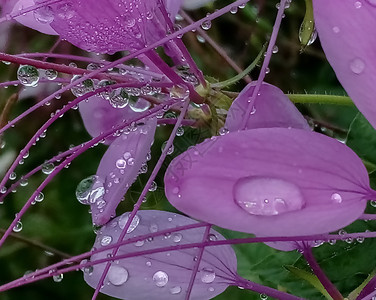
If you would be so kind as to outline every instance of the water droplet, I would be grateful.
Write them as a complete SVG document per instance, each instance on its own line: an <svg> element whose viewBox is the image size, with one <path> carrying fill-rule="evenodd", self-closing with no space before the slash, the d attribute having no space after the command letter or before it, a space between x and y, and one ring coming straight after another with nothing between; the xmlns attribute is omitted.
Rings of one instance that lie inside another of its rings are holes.
<svg viewBox="0 0 376 300"><path fill-rule="evenodd" d="M127 163L126 160L125 160L121 158L122 159L118 159L116 162L116 167L119 169L123 169L125 168Z"/></svg>
<svg viewBox="0 0 376 300"><path fill-rule="evenodd" d="M38 202L42 202L44 199L44 195L41 191L35 198L35 201Z"/></svg>
<svg viewBox="0 0 376 300"><path fill-rule="evenodd" d="M212 283L215 279L216 276L214 271L212 269L208 268L203 268L200 272L201 281L204 283Z"/></svg>
<svg viewBox="0 0 376 300"><path fill-rule="evenodd" d="M182 239L183 238L182 234L178 233L174 233L172 237L172 238L175 243L179 243Z"/></svg>
<svg viewBox="0 0 376 300"><path fill-rule="evenodd" d="M261 300L265 300L269 298L268 297L266 294L260 294L260 298Z"/></svg>
<svg viewBox="0 0 376 300"><path fill-rule="evenodd" d="M288 212L302 209L305 203L299 188L294 184L281 179L261 177L245 177L239 179L234 186L233 193L235 202L243 209L250 214L257 215L263 215L265 216L282 214Z"/></svg>
<svg viewBox="0 0 376 300"><path fill-rule="evenodd" d="M362 3L360 1L356 1L354 4L355 8L358 9L362 7Z"/></svg>
<svg viewBox="0 0 376 300"><path fill-rule="evenodd" d="M19 220L13 228L13 231L17 233L21 231L22 231L23 227L23 225L21 221Z"/></svg>
<svg viewBox="0 0 376 300"><path fill-rule="evenodd" d="M157 232L158 230L158 225L154 223L155 224L151 224L149 228L150 232L153 233Z"/></svg>
<svg viewBox="0 0 376 300"><path fill-rule="evenodd" d="M86 205L94 203L101 199L104 196L105 192L103 181L97 176L93 175L86 178L79 183L76 190L76 194L77 200L81 203Z"/></svg>
<svg viewBox="0 0 376 300"><path fill-rule="evenodd" d="M170 288L170 293L174 295L179 294L182 290L183 289L179 286L175 286L175 287Z"/></svg>
<svg viewBox="0 0 376 300"><path fill-rule="evenodd" d="M338 26L334 26L332 29L335 34L336 32L336 34L340 32L340 28Z"/></svg>
<svg viewBox="0 0 376 300"><path fill-rule="evenodd" d="M209 234L208 236L208 240L211 241L216 241L217 240L217 236L214 234Z"/></svg>
<svg viewBox="0 0 376 300"><path fill-rule="evenodd" d="M144 245L145 241L143 240L139 240L141 241L137 241L134 245L137 247L142 247Z"/></svg>
<svg viewBox="0 0 376 300"><path fill-rule="evenodd" d="M151 186L150 184L149 191L152 192L153 192L157 190L157 185L155 181L152 181Z"/></svg>
<svg viewBox="0 0 376 300"><path fill-rule="evenodd" d="M71 89L72 94L77 97L79 97L85 94L94 90L94 83L92 79L87 79L82 82L78 83L73 87ZM76 75L72 77L71 83L75 82L73 81L78 81L83 76L77 75Z"/></svg>
<svg viewBox="0 0 376 300"><path fill-rule="evenodd" d="M42 6L42 7L35 10L34 11L34 18L39 22L43 24L50 24L54 19L54 14L52 8L49 6Z"/></svg>
<svg viewBox="0 0 376 300"><path fill-rule="evenodd" d="M204 21L201 25L201 28L205 30L209 30L211 27L211 21L209 20Z"/></svg>
<svg viewBox="0 0 376 300"><path fill-rule="evenodd" d="M42 166L42 172L47 175L52 173L54 171L55 167L53 163L49 162L45 162Z"/></svg>
<svg viewBox="0 0 376 300"><path fill-rule="evenodd" d="M360 58L354 58L350 63L350 68L353 73L357 74L361 74L364 70L366 66L364 61Z"/></svg>
<svg viewBox="0 0 376 300"><path fill-rule="evenodd" d="M15 180L17 176L15 172L13 172L9 175L9 179L11 180Z"/></svg>
<svg viewBox="0 0 376 300"><path fill-rule="evenodd" d="M140 221L140 218L136 215L135 215L127 231L127 233L129 233L135 230L137 227ZM118 222L120 228L123 230L129 218L130 214L123 214L120 218Z"/></svg>
<svg viewBox="0 0 376 300"><path fill-rule="evenodd" d="M332 203L333 202L335 203L338 204L342 203L342 199L341 195L337 193L333 193L331 196Z"/></svg>
<svg viewBox="0 0 376 300"><path fill-rule="evenodd" d="M53 281L58 283L62 281L63 279L63 274L56 274L58 275L53 275Z"/></svg>
<svg viewBox="0 0 376 300"><path fill-rule="evenodd" d="M112 241L112 236L103 236L101 240L101 245L104 246L108 246Z"/></svg>
<svg viewBox="0 0 376 300"><path fill-rule="evenodd" d="M17 73L17 77L21 84L25 86L36 86L38 83L40 78L38 69L33 66L25 65L21 65L18 69Z"/></svg>
<svg viewBox="0 0 376 300"><path fill-rule="evenodd" d="M153 280L156 286L159 287L164 287L168 282L168 277L167 273L166 273L162 271L157 271L153 276Z"/></svg>
<svg viewBox="0 0 376 300"><path fill-rule="evenodd" d="M55 80L57 77L58 76L58 72L52 69L48 69L46 70L45 71L45 75L48 80Z"/></svg>
<svg viewBox="0 0 376 300"><path fill-rule="evenodd" d="M129 275L128 271L124 268L119 266L114 266L114 265L110 267L110 268L107 276L110 283L116 286L118 286L124 284L128 279Z"/></svg>
<svg viewBox="0 0 376 300"><path fill-rule="evenodd" d="M174 151L174 147L175 146L171 145L167 152L167 155L171 155ZM162 144L161 151L165 151L164 150L167 144L167 141L166 141Z"/></svg>

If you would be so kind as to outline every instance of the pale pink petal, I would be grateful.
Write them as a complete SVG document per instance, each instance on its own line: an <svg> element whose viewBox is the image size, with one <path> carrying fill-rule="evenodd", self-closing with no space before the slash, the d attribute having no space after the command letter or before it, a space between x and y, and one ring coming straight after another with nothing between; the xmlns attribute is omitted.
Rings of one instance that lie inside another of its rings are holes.
<svg viewBox="0 0 376 300"><path fill-rule="evenodd" d="M195 258L198 253L198 248L171 251L156 253L117 260L113 263L105 280L101 292L110 296L128 300L143 300L147 299L164 300L184 299L195 263ZM233 249L229 245L210 247L205 249L193 287L190 300L201 300L210 299L223 292L232 282L236 275L237 260ZM197 221L173 213L160 211L139 211L128 230L130 237L135 237L145 235L159 231L197 223ZM197 229L184 230L148 239L143 238L138 241L119 247L118 256L146 250L203 242L205 228L195 228ZM99 231L94 245L96 249L116 243L125 224L130 214L126 213L110 222ZM102 263L84 271L85 281L94 288L96 287L106 264ZM108 254L111 254L112 250L108 250L91 256L91 261L106 258ZM212 240L224 240L225 238L217 232L211 229L209 237Z"/></svg>
<svg viewBox="0 0 376 300"><path fill-rule="evenodd" d="M261 236L286 236L319 234L337 230L356 220L364 211L367 198L374 194L369 185L368 174L362 162L352 150L341 143L323 135L304 130L280 128L263 128L234 132L206 141L190 149L173 160L165 174L165 189L168 200L179 210L192 217L229 229L252 233Z"/></svg>
<svg viewBox="0 0 376 300"><path fill-rule="evenodd" d="M49 25L53 19L53 13L51 9L51 12L48 6L46 7L40 8L34 11L29 12L25 14L15 18L15 20L23 25L31 28L41 32L45 34L53 35L57 35L56 31ZM12 14L17 13L19 10L27 8L35 5L34 0L20 0L13 6Z"/></svg>
<svg viewBox="0 0 376 300"><path fill-rule="evenodd" d="M355 104L368 120L376 129L376 106L375 102L376 86L376 36L375 32L376 24L376 2L372 0L313 0L315 21L321 43L327 58L342 85Z"/></svg>
<svg viewBox="0 0 376 300"><path fill-rule="evenodd" d="M265 83L263 83L256 99L254 103L253 108L246 125L245 129L260 128L282 127L289 128L287 127L310 130L310 128L307 122L295 106L280 89L272 85ZM256 83L250 83L239 95L232 104L227 115L225 126L229 131L233 131L242 130L241 125L246 111L249 104L249 99L246 95L252 94Z"/></svg>

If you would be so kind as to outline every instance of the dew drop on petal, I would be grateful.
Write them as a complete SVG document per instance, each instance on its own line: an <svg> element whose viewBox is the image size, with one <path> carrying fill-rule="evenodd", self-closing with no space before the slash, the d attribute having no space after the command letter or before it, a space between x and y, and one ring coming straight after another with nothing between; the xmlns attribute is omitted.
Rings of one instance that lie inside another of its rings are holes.
<svg viewBox="0 0 376 300"><path fill-rule="evenodd" d="M107 236L103 236L101 240L101 245L103 246L107 246L112 242L112 238L113 237L109 236L105 235Z"/></svg>
<svg viewBox="0 0 376 300"><path fill-rule="evenodd" d="M171 288L170 289L170 293L174 295L181 293L182 289L180 286L176 286Z"/></svg>
<svg viewBox="0 0 376 300"><path fill-rule="evenodd" d="M104 187L103 180L101 180L99 176L94 175L86 178L81 181L78 185L76 189L76 197L78 201L82 204L86 204L85 205L94 203L100 200L101 200L104 195L105 191Z"/></svg>
<svg viewBox="0 0 376 300"><path fill-rule="evenodd" d="M124 268L119 266L111 266L108 272L108 279L110 283L116 286L118 286L124 284L128 279L129 275L128 271Z"/></svg>
<svg viewBox="0 0 376 300"><path fill-rule="evenodd" d="M127 233L129 233L135 230L137 227L140 221L140 218L136 215L135 215L127 231ZM129 215L123 214L120 218L118 223L120 228L123 230L129 218Z"/></svg>
<svg viewBox="0 0 376 300"><path fill-rule="evenodd" d="M167 273L166 273L162 271L157 271L153 276L153 280L156 286L159 287L164 287L168 282L168 277Z"/></svg>
<svg viewBox="0 0 376 300"><path fill-rule="evenodd" d="M366 66L364 61L363 60L359 58L354 58L350 63L350 67L351 71L355 74L361 74L364 70Z"/></svg>
<svg viewBox="0 0 376 300"><path fill-rule="evenodd" d="M207 268L203 268L200 272L201 281L204 283L212 283L215 279L216 275L214 271L211 269Z"/></svg>
<svg viewBox="0 0 376 300"><path fill-rule="evenodd" d="M337 204L342 203L342 196L338 193L333 193L331 196L331 198L332 202L337 203Z"/></svg>
<svg viewBox="0 0 376 300"><path fill-rule="evenodd" d="M252 177L245 177L239 179L235 184L233 190L233 194L235 202L238 205L248 213L254 215L261 215L266 216L282 214L291 211L299 210L303 208L305 203L299 188L295 184L276 178Z"/></svg>

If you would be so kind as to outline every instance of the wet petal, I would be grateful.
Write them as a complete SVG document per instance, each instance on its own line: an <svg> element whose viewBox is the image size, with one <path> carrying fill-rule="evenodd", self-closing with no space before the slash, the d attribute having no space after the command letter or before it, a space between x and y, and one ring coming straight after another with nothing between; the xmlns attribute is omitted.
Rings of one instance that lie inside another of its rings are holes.
<svg viewBox="0 0 376 300"><path fill-rule="evenodd" d="M253 109L247 123L246 129L259 128L284 127L287 128L289 127L308 130L310 129L305 119L295 106L280 89L272 85L263 82L258 95L255 101ZM247 94L252 93L256 84L253 82L246 87L233 102L228 112L225 126L228 130L233 131L241 130L241 124L246 110L249 104L249 97L244 96Z"/></svg>
<svg viewBox="0 0 376 300"><path fill-rule="evenodd" d="M194 147L173 160L165 174L165 187L166 195L171 204L189 216L229 229L252 233L261 236L285 236L318 234L333 231L349 224L361 215L366 205L365 198L371 193L367 171L361 161L352 150L334 139L312 132L296 129L274 128L264 128L234 132L209 140Z"/></svg>
<svg viewBox="0 0 376 300"><path fill-rule="evenodd" d="M97 225L102 225L108 222L115 213L116 208L123 198L127 190L137 177L139 171L142 165L146 160L146 156L149 151L154 139L154 135L157 124L157 119L150 119L143 125L138 124L135 130L121 134L110 146L102 158L96 174L97 178L96 182L93 188L98 189L98 193L96 193L91 205L93 223Z"/></svg>
<svg viewBox="0 0 376 300"><path fill-rule="evenodd" d="M56 31L49 25L53 19L53 13L50 7L48 6L30 12L15 18L15 20L23 25L31 28L41 32L45 34L53 35L57 35ZM34 0L19 0L15 5L11 13L14 14L18 12L19 10L27 8L35 5Z"/></svg>
<svg viewBox="0 0 376 300"><path fill-rule="evenodd" d="M85 128L92 137L96 137L105 132L109 131L113 126L121 124L125 120L129 120L138 114L134 112L128 107L122 108L115 108L106 100L99 96L94 96L85 101L81 101L79 104L79 110L84 123ZM106 139L106 144L110 144L116 137L111 136Z"/></svg>
<svg viewBox="0 0 376 300"><path fill-rule="evenodd" d="M52 28L64 39L80 48L90 52L105 53L114 53L118 51L140 49L149 44L157 41L165 36L167 26L156 0L135 0L131 1L115 0L65 0L55 4L50 5L54 13L54 19L51 24ZM176 6L171 4L170 8L175 11L170 13L176 13ZM174 18L175 14L170 16Z"/></svg>
<svg viewBox="0 0 376 300"><path fill-rule="evenodd" d="M333 1L319 0L313 0L316 27L318 31L321 43L327 58L334 70L339 80L344 88L355 104L368 120L376 129L376 111L375 98L376 88L375 84L376 80L376 37L375 33L376 23L376 6L375 1L369 0L351 1L331 0Z"/></svg>
<svg viewBox="0 0 376 300"><path fill-rule="evenodd" d="M195 258L198 253L198 248L149 254L125 259L115 260L104 282L104 286L101 290L102 293L122 299L133 300L156 299L154 300L184 299L195 263ZM236 273L237 262L235 254L230 245L205 248L199 267L199 271L196 277L190 299L202 300L210 299L223 292L231 282ZM159 231L197 223L197 221L172 213L160 211L140 211L133 220L128 230L132 237L145 235ZM147 239L142 239L134 243L122 246L119 250L118 255L147 250L199 242L203 240L205 228L197 228L172 233ZM130 215L126 213L112 221L101 229L97 236L94 247L98 249L117 242L121 231ZM98 264L92 270L84 272L85 281L95 289L106 264ZM91 260L106 258L113 250L109 250L92 256ZM224 237L212 229L209 236L211 240L224 240Z"/></svg>

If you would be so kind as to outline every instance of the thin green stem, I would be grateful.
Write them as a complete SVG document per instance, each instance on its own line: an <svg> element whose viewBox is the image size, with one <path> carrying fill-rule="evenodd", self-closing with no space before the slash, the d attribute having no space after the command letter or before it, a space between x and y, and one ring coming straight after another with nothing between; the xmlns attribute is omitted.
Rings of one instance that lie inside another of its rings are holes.
<svg viewBox="0 0 376 300"><path fill-rule="evenodd" d="M346 96L331 95L313 94L287 94L287 95L291 101L295 103L310 104L325 104L344 105L354 105L350 97Z"/></svg>
<svg viewBox="0 0 376 300"><path fill-rule="evenodd" d="M214 88L223 88L231 85L234 84L242 79L252 71L260 61L266 49L266 45L268 44L265 44L257 56L251 64L243 71L237 75L232 78L229 79L221 82L215 83L211 85Z"/></svg>

